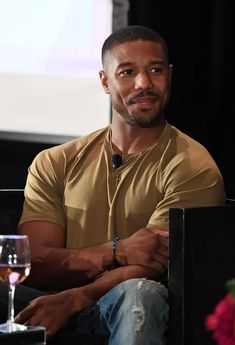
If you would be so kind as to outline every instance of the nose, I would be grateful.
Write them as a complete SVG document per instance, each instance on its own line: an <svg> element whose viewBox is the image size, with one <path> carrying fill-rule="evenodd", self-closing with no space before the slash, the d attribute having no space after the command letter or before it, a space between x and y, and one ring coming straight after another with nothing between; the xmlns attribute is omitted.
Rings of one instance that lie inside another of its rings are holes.
<svg viewBox="0 0 235 345"><path fill-rule="evenodd" d="M150 76L146 73L142 72L144 73L140 73L136 76L135 83L135 88L136 90L141 89L148 89L153 87L153 83Z"/></svg>

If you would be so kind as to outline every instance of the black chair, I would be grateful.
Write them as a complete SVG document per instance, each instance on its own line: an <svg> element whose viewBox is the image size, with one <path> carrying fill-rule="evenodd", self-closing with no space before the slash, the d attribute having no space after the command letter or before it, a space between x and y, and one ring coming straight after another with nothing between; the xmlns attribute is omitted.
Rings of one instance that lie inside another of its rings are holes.
<svg viewBox="0 0 235 345"><path fill-rule="evenodd" d="M17 226L21 215L23 206L24 198L24 190L22 189L0 189L0 234L12 234L16 233Z"/></svg>
<svg viewBox="0 0 235 345"><path fill-rule="evenodd" d="M169 245L169 293L170 317L168 331L168 345L211 345L216 343L212 340L212 336L205 328L205 319L208 314L212 312L215 306L219 301L227 293L225 284L227 280L235 277L235 205L234 200L229 199L226 206L213 206L183 209L170 209L169 214L169 222L170 226L169 233L170 238Z"/></svg>

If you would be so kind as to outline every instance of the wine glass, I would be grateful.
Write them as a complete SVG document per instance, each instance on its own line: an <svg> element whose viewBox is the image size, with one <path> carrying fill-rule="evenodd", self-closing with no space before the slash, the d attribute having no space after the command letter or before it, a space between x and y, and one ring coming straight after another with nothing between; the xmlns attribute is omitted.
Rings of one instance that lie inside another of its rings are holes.
<svg viewBox="0 0 235 345"><path fill-rule="evenodd" d="M9 297L8 304L8 318L6 323L0 324L0 332L9 333L17 331L21 331L27 329L27 327L23 325L18 324L14 322L14 300L15 286L25 280L28 275L29 275L31 262L30 261L30 253L28 237L24 235L0 235L0 281L6 282L8 286L8 293Z"/></svg>

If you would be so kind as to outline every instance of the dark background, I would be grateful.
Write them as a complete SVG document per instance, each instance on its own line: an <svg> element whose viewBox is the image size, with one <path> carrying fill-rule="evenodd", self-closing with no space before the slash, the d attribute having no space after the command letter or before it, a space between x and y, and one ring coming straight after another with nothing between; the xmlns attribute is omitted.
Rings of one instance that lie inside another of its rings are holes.
<svg viewBox="0 0 235 345"><path fill-rule="evenodd" d="M170 53L170 59L174 66L171 102L167 114L168 121L206 146L218 164L224 177L226 191L228 197L235 197L235 184L233 170L233 160L235 149L234 119L235 115L234 104L235 99L234 76L234 17L235 13L232 7L232 0L180 0L176 1L166 0L130 0L129 21L131 25L139 24L148 26L157 31L164 37L168 44Z"/></svg>
<svg viewBox="0 0 235 345"><path fill-rule="evenodd" d="M129 4L129 10L126 14L128 23L132 25L137 24L149 26L159 32L165 39L169 45L170 59L174 66L172 89L172 95L167 114L168 121L206 146L218 164L224 177L226 192L228 197L235 197L235 183L233 173L233 157L235 150L235 137L234 132L235 126L232 122L234 117L234 68L232 64L234 60L233 46L234 16L231 0L185 0L181 1L165 0L113 0L116 12L122 16L128 10L125 5ZM43 149L67 140L67 138L29 135L15 135L9 137L0 132L0 154L1 158L0 175L0 188L24 188L28 166L36 153Z"/></svg>

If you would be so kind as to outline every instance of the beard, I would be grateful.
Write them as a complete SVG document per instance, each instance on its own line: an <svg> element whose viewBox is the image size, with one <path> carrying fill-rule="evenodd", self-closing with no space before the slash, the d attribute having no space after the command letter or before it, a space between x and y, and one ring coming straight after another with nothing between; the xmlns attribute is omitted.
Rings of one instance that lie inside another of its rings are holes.
<svg viewBox="0 0 235 345"><path fill-rule="evenodd" d="M166 98L164 103L161 102L161 97L157 93L150 91L142 91L135 95L130 96L126 101L128 106L129 104L130 106L135 103L140 97L150 96L155 98L160 104L160 106L158 110L151 116L141 116L141 112L139 115L133 115L129 113L127 109L124 105L120 105L112 99L112 105L116 112L120 114L125 120L127 123L133 126L143 128L153 128L160 124L162 124L165 120L164 111L166 106L168 102L168 97ZM149 109L146 109L142 108L141 111L144 114L149 112Z"/></svg>
<svg viewBox="0 0 235 345"><path fill-rule="evenodd" d="M143 128L153 128L160 124L164 121L164 114L163 109L162 109L154 114L154 115L150 117L140 116L142 115L137 116L137 115L134 116L130 114L124 109L121 107L117 105L113 104L113 107L116 111L118 113L124 118L127 123L133 126ZM141 109L143 113L147 113L149 111L147 110Z"/></svg>

